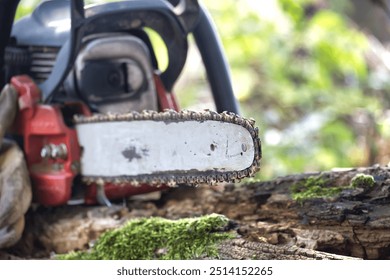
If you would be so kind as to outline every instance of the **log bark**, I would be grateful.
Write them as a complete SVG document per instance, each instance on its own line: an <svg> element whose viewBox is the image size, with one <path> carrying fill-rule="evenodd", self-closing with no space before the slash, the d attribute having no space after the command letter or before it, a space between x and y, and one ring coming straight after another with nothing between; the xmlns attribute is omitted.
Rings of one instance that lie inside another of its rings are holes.
<svg viewBox="0 0 390 280"><path fill-rule="evenodd" d="M309 249L302 248L292 245L274 245L267 243L248 241L242 238L226 241L219 245L219 258L229 260L243 260L248 259L253 260L350 260L355 258L339 255L327 253Z"/></svg>
<svg viewBox="0 0 390 280"><path fill-rule="evenodd" d="M236 189L235 192L245 192L245 196L237 193L236 197L247 197L248 204L245 204L248 209L247 213L234 213L229 217L246 221L247 233L252 239L261 238L272 244L292 244L299 247L368 259L388 259L390 254L390 210L389 206L390 168L376 166L369 168L351 169L317 173L292 175L267 182L249 184L240 190ZM348 186L354 176L361 173L372 175L375 180L375 185L368 188L361 187L344 189L338 196L327 198L310 199L300 203L292 200L291 195L291 186L313 177L320 177L327 181L329 186ZM237 201L238 205L244 201Z"/></svg>

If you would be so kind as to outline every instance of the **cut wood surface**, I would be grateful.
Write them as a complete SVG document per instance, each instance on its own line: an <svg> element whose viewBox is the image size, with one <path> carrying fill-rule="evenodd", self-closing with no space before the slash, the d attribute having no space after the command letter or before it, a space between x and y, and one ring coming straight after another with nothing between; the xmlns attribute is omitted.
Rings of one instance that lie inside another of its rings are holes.
<svg viewBox="0 0 390 280"><path fill-rule="evenodd" d="M346 259L351 257L366 259L390 259L390 207L389 202L390 168L377 166L368 168L329 171L320 173L300 174L281 177L271 181L211 186L187 187L176 188L163 193L160 199L129 200L109 208L100 206L91 207L81 206L67 206L50 209L40 207L30 210L26 217L27 223L23 239L14 247L0 252L0 258L49 258L56 254L89 248L100 235L107 230L119 227L129 220L140 217L160 216L170 219L178 219L186 217L195 217L213 213L222 214L237 223L236 239L228 240L219 245L220 259ZM298 188L314 178L320 178L321 188L339 189L338 193L328 196L295 200L293 196ZM356 184L353 188L350 181L358 174L369 174L374 180L373 185Z"/></svg>

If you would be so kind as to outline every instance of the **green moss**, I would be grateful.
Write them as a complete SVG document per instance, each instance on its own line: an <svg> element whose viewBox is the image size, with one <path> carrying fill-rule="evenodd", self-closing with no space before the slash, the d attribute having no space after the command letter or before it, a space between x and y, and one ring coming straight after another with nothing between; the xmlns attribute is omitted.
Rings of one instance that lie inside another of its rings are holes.
<svg viewBox="0 0 390 280"><path fill-rule="evenodd" d="M156 217L132 220L122 227L105 233L99 238L92 249L87 252L73 252L66 255L60 255L58 259L106 259L110 260L137 259L193 259L202 255L206 255L212 257L217 257L217 249L216 245L221 241L233 237L233 235L224 231L228 225L229 221L225 216L213 214L197 218L189 218L174 221Z"/></svg>
<svg viewBox="0 0 390 280"><path fill-rule="evenodd" d="M343 187L331 187L326 185L328 185L327 181L320 177L310 177L293 185L290 187L292 198L299 202L303 202L304 200L318 198L328 198L337 196L343 189Z"/></svg>
<svg viewBox="0 0 390 280"><path fill-rule="evenodd" d="M360 173L359 173L352 178L351 183L351 187L354 188L359 188L357 187L366 188L371 188L375 185L375 181L373 176Z"/></svg>
<svg viewBox="0 0 390 280"><path fill-rule="evenodd" d="M356 175L352 178L349 186L330 186L329 182L320 177L310 177L291 186L290 188L292 197L295 200L301 202L308 199L321 198L328 198L335 197L340 194L343 190L347 189L356 188L371 188L375 185L375 181L373 176L360 173Z"/></svg>

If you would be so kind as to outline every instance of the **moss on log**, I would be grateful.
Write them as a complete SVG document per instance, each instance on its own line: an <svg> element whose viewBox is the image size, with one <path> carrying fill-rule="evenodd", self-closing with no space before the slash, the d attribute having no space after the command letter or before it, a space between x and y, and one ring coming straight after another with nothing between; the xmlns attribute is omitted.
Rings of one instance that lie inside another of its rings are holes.
<svg viewBox="0 0 390 280"><path fill-rule="evenodd" d="M217 244L222 241L234 237L230 232L229 234L230 222L224 215L211 214L197 218L189 218L177 220L170 220L158 217L137 219L131 220L123 226L114 230L110 230L101 235L92 248L88 251L74 252L64 255L58 255L58 259L120 260L177 259L196 259L202 256L213 257L218 257Z"/></svg>

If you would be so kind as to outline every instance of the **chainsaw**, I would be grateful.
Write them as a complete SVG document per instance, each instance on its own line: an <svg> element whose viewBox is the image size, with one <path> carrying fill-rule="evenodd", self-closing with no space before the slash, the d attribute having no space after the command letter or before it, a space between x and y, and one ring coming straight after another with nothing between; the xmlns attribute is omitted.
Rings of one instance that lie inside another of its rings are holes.
<svg viewBox="0 0 390 280"><path fill-rule="evenodd" d="M31 14L12 24L14 13L2 13L1 16L10 18L1 35L1 42L8 42L0 50L2 62L1 84L11 84L9 89L17 92L19 111L9 136L18 141L24 152L33 188L34 201L45 206L54 206L75 203L110 205L110 201L182 185L214 184L221 182L233 182L253 175L258 171L261 157L261 147L258 130L253 120L240 117L238 104L234 97L228 67L221 44L211 18L206 9L195 0L138 0L113 2L85 7L82 0L43 1ZM200 112L181 110L172 89L183 69L187 57L188 35L192 35L202 57L217 111L204 110ZM150 29L158 34L166 46L168 62L166 70L160 70L155 48L149 36ZM3 5L14 11L19 1L3 1Z"/></svg>

